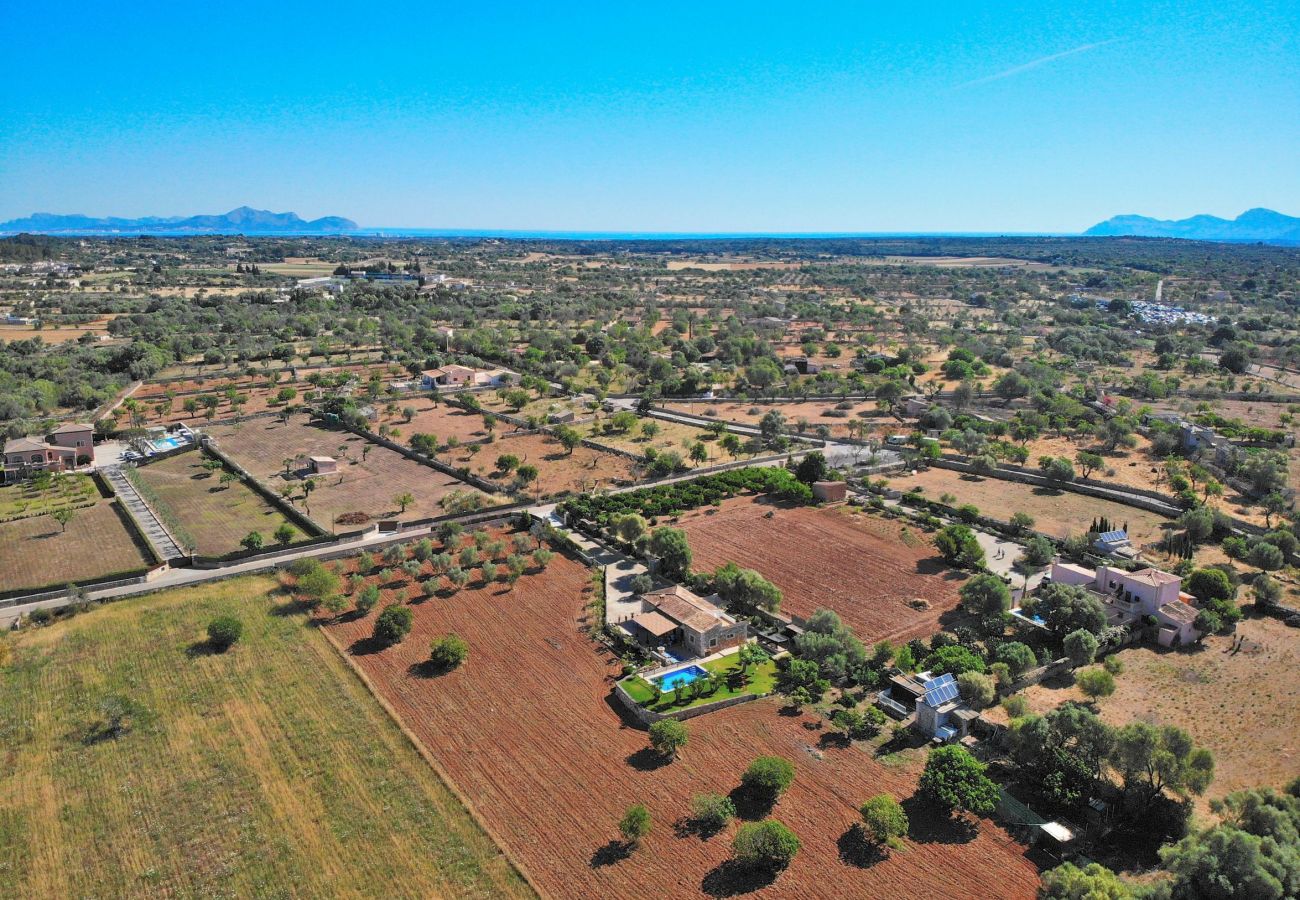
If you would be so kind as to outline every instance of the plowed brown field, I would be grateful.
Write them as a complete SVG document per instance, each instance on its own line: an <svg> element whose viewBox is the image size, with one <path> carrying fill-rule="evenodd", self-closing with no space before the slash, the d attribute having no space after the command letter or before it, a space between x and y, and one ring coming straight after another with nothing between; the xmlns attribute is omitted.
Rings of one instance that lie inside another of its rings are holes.
<svg viewBox="0 0 1300 900"><path fill-rule="evenodd" d="M942 564L927 535L911 525L909 541L902 540L902 524L845 508L825 509L776 505L762 498L738 498L724 502L719 509L698 510L680 517L694 556L693 569L710 570L729 562L757 570L784 591L782 611L805 618L821 606L835 610L863 641L904 640L938 631L941 615L955 608L963 576ZM927 600L930 608L918 610L907 604L918 597Z"/></svg>
<svg viewBox="0 0 1300 900"><path fill-rule="evenodd" d="M731 829L706 841L673 828L687 814L692 795L707 791L729 792L752 757L766 753L787 757L798 769L794 784L772 813L798 832L804 847L790 868L753 897L977 897L1032 898L1039 880L1022 847L988 821L967 841L907 802L914 826L905 851L863 867L840 859L861 801L884 790L906 800L914 793L920 755L886 767L857 747L820 746L813 717L783 717L774 701L756 701L691 720L690 742L677 761L661 766L646 750L646 733L627 724L612 705L610 689L619 669L585 637L588 574L579 564L558 555L544 574L528 574L515 585L472 589L415 603L414 631L399 646L376 652L368 645L374 616L332 624L324 630L351 658L421 742L542 894L557 897L665 898L732 895L750 887L727 878ZM428 678L419 671L431 638L449 632L463 636L471 647L467 663L452 673ZM638 850L626 857L612 851L617 821L628 804L645 802L653 817L653 831Z"/></svg>

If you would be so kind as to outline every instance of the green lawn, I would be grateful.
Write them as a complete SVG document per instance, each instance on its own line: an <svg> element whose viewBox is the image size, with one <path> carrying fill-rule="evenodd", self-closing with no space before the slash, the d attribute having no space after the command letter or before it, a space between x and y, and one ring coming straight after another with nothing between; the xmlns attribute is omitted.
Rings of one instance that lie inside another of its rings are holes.
<svg viewBox="0 0 1300 900"><path fill-rule="evenodd" d="M657 686L638 676L631 676L620 682L636 702L656 712L671 712L748 694L769 694L775 689L776 677L776 663L770 660L749 669L747 681L741 682L737 663L738 655L734 654L708 663L702 666L714 675L713 683L718 686L712 693L702 696L694 696L688 692L684 695L683 702L678 702L674 692L661 693Z"/></svg>

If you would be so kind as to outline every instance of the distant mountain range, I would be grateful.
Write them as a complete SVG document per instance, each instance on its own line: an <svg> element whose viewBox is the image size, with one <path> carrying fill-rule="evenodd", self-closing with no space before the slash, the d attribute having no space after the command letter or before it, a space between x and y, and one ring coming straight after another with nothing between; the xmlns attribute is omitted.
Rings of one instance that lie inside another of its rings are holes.
<svg viewBox="0 0 1300 900"><path fill-rule="evenodd" d="M1257 208L1244 212L1233 221L1209 215L1199 215L1180 220L1161 220L1138 215L1122 215L1111 218L1088 229L1084 234L1091 236L1131 236L1181 238L1194 240L1215 241L1283 243L1300 243L1300 218L1288 216L1269 209Z"/></svg>
<svg viewBox="0 0 1300 900"><path fill-rule="evenodd" d="M186 217L98 218L81 215L67 215L36 213L27 217L0 223L0 232L93 234L333 234L357 231L358 225L345 217L329 216L307 221L292 212L278 213L243 206L221 215L198 215Z"/></svg>

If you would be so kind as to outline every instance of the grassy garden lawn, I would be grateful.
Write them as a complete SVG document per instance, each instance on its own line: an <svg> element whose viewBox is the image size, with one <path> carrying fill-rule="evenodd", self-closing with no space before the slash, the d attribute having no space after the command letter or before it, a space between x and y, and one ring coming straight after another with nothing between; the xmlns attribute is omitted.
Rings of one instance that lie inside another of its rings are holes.
<svg viewBox="0 0 1300 900"><path fill-rule="evenodd" d="M157 897L272 896L533 897L532 891L317 628L283 609L277 581L261 576L235 579L118 603L8 639L9 661L0 661L0 731L7 756L0 777L0 897ZM205 641L208 621L229 613L243 621L243 637L226 653L214 653Z"/></svg>
<svg viewBox="0 0 1300 900"><path fill-rule="evenodd" d="M99 492L90 475L70 473L40 476L18 483L0 488L0 521L22 517L45 514L61 508L89 505L99 499Z"/></svg>
<svg viewBox="0 0 1300 900"><path fill-rule="evenodd" d="M693 692L694 683L683 689L682 700L678 700L675 692L662 693L657 686L639 676L631 676L620 682L628 693L640 705L656 712L667 713L749 694L765 695L774 691L776 682L776 663L770 660L748 669L748 679L742 682L738 667L738 654L733 654L702 665L712 676L711 681L717 688L706 695L696 696Z"/></svg>
<svg viewBox="0 0 1300 900"><path fill-rule="evenodd" d="M259 531L268 547L276 543L274 532L287 523L294 529L293 541L309 536L256 492L239 480L221 481L225 468L209 470L203 466L207 458L201 451L180 454L136 469L135 474L144 485L146 498L178 537L203 556L222 556L241 549L241 542L250 532Z"/></svg>

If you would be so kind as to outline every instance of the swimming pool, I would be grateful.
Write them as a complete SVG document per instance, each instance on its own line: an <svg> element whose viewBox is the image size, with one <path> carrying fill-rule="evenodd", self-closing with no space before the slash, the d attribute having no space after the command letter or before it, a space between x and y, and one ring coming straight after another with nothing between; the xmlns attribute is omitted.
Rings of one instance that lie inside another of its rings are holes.
<svg viewBox="0 0 1300 900"><path fill-rule="evenodd" d="M697 665L693 665L653 679L659 686L661 693L672 692L678 685L686 685L708 676L709 672Z"/></svg>
<svg viewBox="0 0 1300 900"><path fill-rule="evenodd" d="M189 442L187 438L172 436L168 436L163 438L149 441L157 452L164 452L181 446Z"/></svg>

